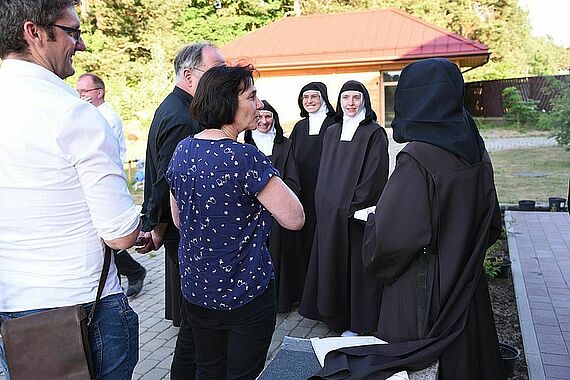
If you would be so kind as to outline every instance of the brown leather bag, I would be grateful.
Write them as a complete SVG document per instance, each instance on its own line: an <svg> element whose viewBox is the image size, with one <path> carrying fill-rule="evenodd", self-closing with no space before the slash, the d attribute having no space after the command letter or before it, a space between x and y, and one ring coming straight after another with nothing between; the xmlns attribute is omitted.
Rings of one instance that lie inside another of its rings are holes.
<svg viewBox="0 0 570 380"><path fill-rule="evenodd" d="M82 305L77 305L52 309L13 319L3 321L0 328L8 367L11 380L88 380L94 377L93 365L89 341L88 327L92 319L105 284L110 264L111 252L110 248L105 245L105 258L98 288L96 299L88 315Z"/></svg>

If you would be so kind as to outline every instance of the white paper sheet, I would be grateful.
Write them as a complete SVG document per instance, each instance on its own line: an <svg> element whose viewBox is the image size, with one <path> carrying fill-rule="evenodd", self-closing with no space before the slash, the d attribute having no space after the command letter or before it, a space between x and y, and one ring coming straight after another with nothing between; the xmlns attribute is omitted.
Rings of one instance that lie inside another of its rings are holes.
<svg viewBox="0 0 570 380"><path fill-rule="evenodd" d="M378 344L385 344L387 343L373 336L355 336L353 337L340 337L318 338L311 338L311 344L321 366L324 367L324 362L326 354L331 351L341 348L359 346ZM388 380L409 380L408 374L405 370L392 375Z"/></svg>
<svg viewBox="0 0 570 380"><path fill-rule="evenodd" d="M374 213L376 208L376 206L370 206L370 207L359 210L357 210L354 214L354 218L360 220L361 220L366 222L370 213Z"/></svg>

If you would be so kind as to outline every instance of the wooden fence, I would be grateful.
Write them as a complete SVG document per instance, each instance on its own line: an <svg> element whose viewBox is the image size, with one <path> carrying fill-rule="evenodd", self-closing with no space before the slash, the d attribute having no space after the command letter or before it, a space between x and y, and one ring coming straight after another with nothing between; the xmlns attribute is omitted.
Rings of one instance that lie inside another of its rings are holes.
<svg viewBox="0 0 570 380"><path fill-rule="evenodd" d="M543 76L483 81L466 83L465 106L473 116L480 117L502 117L504 114L504 108L502 94L503 90L508 87L514 87L518 88L524 100L532 99L538 101L537 108L546 112L550 111L551 107L550 100L559 93L551 83L557 79L566 83L570 84L570 75L558 75L556 76Z"/></svg>

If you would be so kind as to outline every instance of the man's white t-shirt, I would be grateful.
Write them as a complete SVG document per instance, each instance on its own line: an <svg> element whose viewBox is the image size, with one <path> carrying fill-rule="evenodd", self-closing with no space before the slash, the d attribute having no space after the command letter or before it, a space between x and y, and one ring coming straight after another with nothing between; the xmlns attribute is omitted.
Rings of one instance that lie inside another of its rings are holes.
<svg viewBox="0 0 570 380"><path fill-rule="evenodd" d="M79 99L77 92L50 71L38 65L20 60L5 59L0 68L0 213L0 312L11 312L87 303L94 301L104 258L101 239L110 240L126 236L136 230L139 223L139 211L129 194L114 135L102 116L94 106ZM115 266L112 264L102 296L121 292Z"/></svg>

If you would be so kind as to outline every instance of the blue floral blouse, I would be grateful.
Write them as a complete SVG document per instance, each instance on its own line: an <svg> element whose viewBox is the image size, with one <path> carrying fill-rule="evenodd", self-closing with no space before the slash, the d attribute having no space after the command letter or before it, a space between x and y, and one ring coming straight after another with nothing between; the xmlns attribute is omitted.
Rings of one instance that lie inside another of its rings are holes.
<svg viewBox="0 0 570 380"><path fill-rule="evenodd" d="M239 143L229 139L217 140L196 139L190 137L179 142L165 175L177 203L180 213L180 240L178 254L179 258L182 294L188 302L208 309L231 310L248 303L265 291L270 280L274 277L271 259L266 243L270 232L272 219L271 215L256 198L272 176L279 175L267 157L252 145Z"/></svg>

